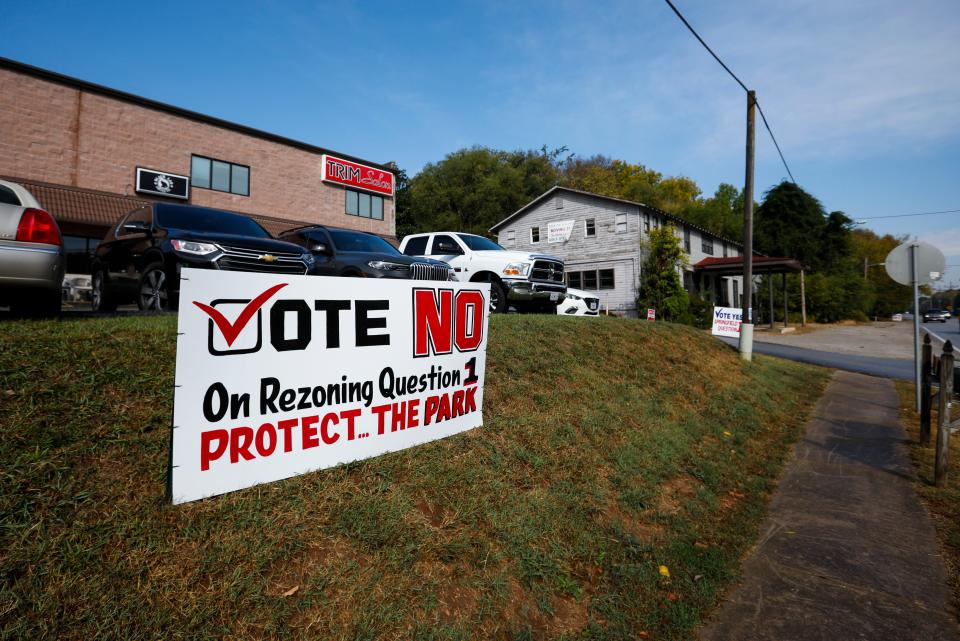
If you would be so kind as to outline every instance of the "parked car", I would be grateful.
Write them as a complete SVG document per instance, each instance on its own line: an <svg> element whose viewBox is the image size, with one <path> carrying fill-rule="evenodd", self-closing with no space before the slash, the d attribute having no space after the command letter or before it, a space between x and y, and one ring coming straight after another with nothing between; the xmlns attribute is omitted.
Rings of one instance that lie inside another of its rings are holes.
<svg viewBox="0 0 960 641"><path fill-rule="evenodd" d="M564 301L557 305L557 314L562 315L587 316L599 316L600 306L598 297L589 292L568 287Z"/></svg>
<svg viewBox="0 0 960 641"><path fill-rule="evenodd" d="M128 213L109 231L97 248L93 259L91 300L94 311L112 311L118 304L136 302L140 309L158 311L177 308L179 297L179 276L182 267L304 275L314 267L314 256L302 247L275 239L258 223L251 218L237 213L188 205L155 203Z"/></svg>
<svg viewBox="0 0 960 641"><path fill-rule="evenodd" d="M404 255L382 238L372 233L317 225L290 229L281 233L279 238L305 248L313 253L315 260L313 274L317 275L446 281L454 279L451 267L445 262L428 258L414 258Z"/></svg>
<svg viewBox="0 0 960 641"><path fill-rule="evenodd" d="M557 304L563 302L567 289L564 277L564 262L558 257L521 251L509 251L489 239L477 235L453 232L440 232L408 235L403 240L399 249L408 256L427 256L450 263L459 282L489 282L491 286L490 311L498 313L505 312L511 305L519 311L534 311L553 314Z"/></svg>
<svg viewBox="0 0 960 641"><path fill-rule="evenodd" d="M938 309L930 309L923 313L922 319L924 323L934 321L938 321L945 324L951 318L950 311Z"/></svg>
<svg viewBox="0 0 960 641"><path fill-rule="evenodd" d="M61 310L61 286L63 279L65 261L62 240L58 224L51 214L44 210L32 194L20 184L0 180L0 305L8 305L13 313L19 315L57 315Z"/></svg>

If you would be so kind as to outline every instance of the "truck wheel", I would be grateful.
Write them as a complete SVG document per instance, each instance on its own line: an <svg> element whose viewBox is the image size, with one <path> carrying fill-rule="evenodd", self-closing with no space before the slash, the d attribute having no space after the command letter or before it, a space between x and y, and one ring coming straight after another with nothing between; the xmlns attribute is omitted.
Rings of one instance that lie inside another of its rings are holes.
<svg viewBox="0 0 960 641"><path fill-rule="evenodd" d="M490 300L489 309L490 313L504 313L507 309L507 301L505 289L503 287L497 280L490 280Z"/></svg>

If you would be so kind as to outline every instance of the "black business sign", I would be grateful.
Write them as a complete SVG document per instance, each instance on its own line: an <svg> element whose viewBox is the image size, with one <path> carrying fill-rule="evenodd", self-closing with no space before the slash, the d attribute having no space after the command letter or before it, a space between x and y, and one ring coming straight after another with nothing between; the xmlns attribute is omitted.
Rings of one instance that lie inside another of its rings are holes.
<svg viewBox="0 0 960 641"><path fill-rule="evenodd" d="M136 172L136 192L186 200L189 196L189 177L137 167Z"/></svg>

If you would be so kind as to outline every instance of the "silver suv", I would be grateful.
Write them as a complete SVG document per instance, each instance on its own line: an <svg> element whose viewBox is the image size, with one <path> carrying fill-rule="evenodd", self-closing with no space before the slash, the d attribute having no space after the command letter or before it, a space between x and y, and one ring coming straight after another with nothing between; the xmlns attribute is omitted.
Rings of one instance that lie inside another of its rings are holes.
<svg viewBox="0 0 960 641"><path fill-rule="evenodd" d="M950 318L950 312L946 310L936 309L930 309L923 313L923 323L934 321L938 321L945 324Z"/></svg>

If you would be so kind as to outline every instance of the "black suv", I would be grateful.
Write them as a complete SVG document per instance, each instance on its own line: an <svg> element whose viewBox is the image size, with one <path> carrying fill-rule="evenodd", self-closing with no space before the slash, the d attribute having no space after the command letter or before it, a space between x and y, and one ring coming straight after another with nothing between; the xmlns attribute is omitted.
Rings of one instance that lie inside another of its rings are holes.
<svg viewBox="0 0 960 641"><path fill-rule="evenodd" d="M262 226L249 217L235 213L196 206L156 203L133 211L123 217L107 234L96 250L92 266L92 304L94 311L112 311L121 303L136 302L141 310L159 311L177 308L179 293L179 273L182 266L223 270L304 275L313 268L315 258L301 247L274 239Z"/></svg>
<svg viewBox="0 0 960 641"><path fill-rule="evenodd" d="M289 230L279 234L279 238L301 246L313 252L316 262L312 273L318 275L427 280L453 280L452 269L446 262L422 257L412 257L404 255L382 238L372 233L314 225Z"/></svg>

